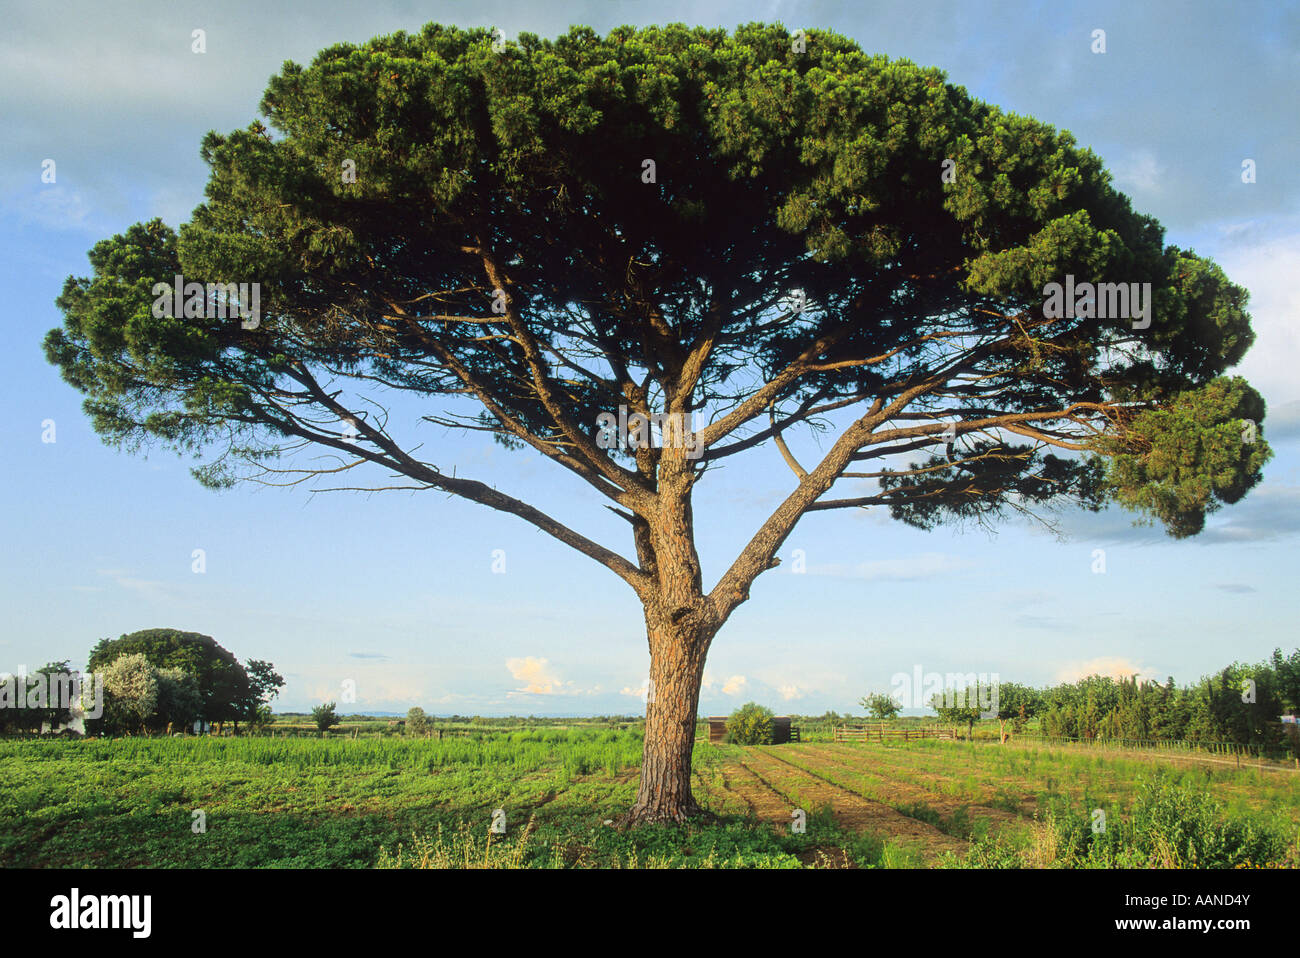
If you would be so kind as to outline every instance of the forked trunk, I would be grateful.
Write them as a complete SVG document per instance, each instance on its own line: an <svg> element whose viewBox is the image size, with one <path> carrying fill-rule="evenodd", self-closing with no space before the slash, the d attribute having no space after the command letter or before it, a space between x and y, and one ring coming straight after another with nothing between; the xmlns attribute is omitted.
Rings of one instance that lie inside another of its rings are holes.
<svg viewBox="0 0 1300 958"><path fill-rule="evenodd" d="M701 566L695 549L690 489L699 473L680 448L665 446L657 460L643 450L638 453L638 466L647 478L656 475L660 509L651 518L633 517L634 537L641 569L654 579L654 587L641 591L650 655L642 768L637 798L624 820L627 824L678 823L707 812L696 803L691 791L691 763L704 665L710 643L727 618L703 594Z"/></svg>

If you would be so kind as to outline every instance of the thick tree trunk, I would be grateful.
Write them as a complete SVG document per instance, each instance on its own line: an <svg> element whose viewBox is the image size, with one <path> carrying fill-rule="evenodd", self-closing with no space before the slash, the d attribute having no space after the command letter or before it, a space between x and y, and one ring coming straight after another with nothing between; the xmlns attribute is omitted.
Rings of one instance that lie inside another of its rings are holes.
<svg viewBox="0 0 1300 958"><path fill-rule="evenodd" d="M709 636L701 635L697 628L650 628L651 668L646 707L646 725L640 783L637 799L626 817L629 823L682 822L705 812L693 799L691 787L691 759L696 734L698 702Z"/></svg>
<svg viewBox="0 0 1300 958"><path fill-rule="evenodd" d="M726 617L718 618L703 594L699 559L695 549L689 489L693 480L691 463L679 457L659 464L662 510L652 521L634 521L634 536L642 569L655 578L656 587L642 594L650 657L642 770L637 798L625 819L628 824L681 822L705 812L694 800L691 790L691 762L704 664L709 645Z"/></svg>

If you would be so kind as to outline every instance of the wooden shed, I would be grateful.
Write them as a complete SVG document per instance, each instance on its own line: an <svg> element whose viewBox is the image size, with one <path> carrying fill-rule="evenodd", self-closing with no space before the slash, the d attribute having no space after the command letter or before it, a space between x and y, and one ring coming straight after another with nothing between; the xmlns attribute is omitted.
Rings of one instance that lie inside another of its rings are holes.
<svg viewBox="0 0 1300 958"><path fill-rule="evenodd" d="M791 718L787 716L775 716L772 720L772 744L783 744L791 741Z"/></svg>
<svg viewBox="0 0 1300 958"><path fill-rule="evenodd" d="M791 718L787 716L775 716L772 721L772 729L773 733L772 744L782 744L800 740L798 729L791 729ZM711 716L707 719L709 728L708 741L715 744L722 744L725 740L728 716Z"/></svg>
<svg viewBox="0 0 1300 958"><path fill-rule="evenodd" d="M710 743L719 744L724 741L726 732L727 716L712 716L708 718L709 731L708 740Z"/></svg>

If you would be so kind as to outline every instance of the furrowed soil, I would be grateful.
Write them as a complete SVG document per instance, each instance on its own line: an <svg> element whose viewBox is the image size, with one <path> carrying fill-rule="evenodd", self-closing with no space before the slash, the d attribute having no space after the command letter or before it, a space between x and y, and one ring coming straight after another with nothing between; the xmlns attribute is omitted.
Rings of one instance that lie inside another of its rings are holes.
<svg viewBox="0 0 1300 958"><path fill-rule="evenodd" d="M950 818L964 807L973 819L982 819L999 826L1013 825L1033 813L1038 804L1032 794L1021 798L1022 813L1018 814L1004 809L944 797L933 789L889 777L872 769L870 759L853 761L854 756L832 751L830 746L807 745L789 753L783 753L781 758L858 795L895 807L902 805L927 805L942 817Z"/></svg>
<svg viewBox="0 0 1300 958"><path fill-rule="evenodd" d="M759 820L784 828L789 828L792 810L802 808L805 812L829 806L837 823L856 831L865 831L916 851L926 862L932 862L945 851L960 855L967 850L967 842L942 832L933 826L902 814L888 804L872 800L779 757L771 749L749 746L738 761L723 767L728 791L740 797Z"/></svg>

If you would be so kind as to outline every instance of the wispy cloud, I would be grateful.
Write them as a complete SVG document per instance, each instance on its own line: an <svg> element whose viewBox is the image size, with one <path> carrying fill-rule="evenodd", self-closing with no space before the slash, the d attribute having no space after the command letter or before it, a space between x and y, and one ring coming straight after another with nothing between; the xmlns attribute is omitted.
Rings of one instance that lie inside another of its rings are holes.
<svg viewBox="0 0 1300 958"><path fill-rule="evenodd" d="M1190 544L1207 545L1271 541L1289 538L1300 533L1300 487L1266 480L1237 503L1224 507L1207 517L1205 530L1183 542ZM1142 525L1138 514L1113 506L1095 514L1079 510L1062 512L1059 519L1060 528L1069 542L1078 543L1087 548L1117 544L1136 545L1177 545L1160 524ZM1028 525L1036 533L1045 534L1041 527Z"/></svg>
<svg viewBox="0 0 1300 958"><path fill-rule="evenodd" d="M973 568L976 563L960 557L944 553L924 553L909 557L874 560L856 564L831 564L809 565L808 574L868 580L906 580L927 578L945 575L955 571Z"/></svg>
<svg viewBox="0 0 1300 958"><path fill-rule="evenodd" d="M1300 533L1300 487L1270 483L1265 483L1249 493L1241 502L1225 508L1207 521L1207 529L1193 540L1203 544L1272 541L1292 537Z"/></svg>
<svg viewBox="0 0 1300 958"><path fill-rule="evenodd" d="M1154 194L1160 192L1165 184L1166 168L1151 150L1141 149L1113 158L1108 165L1113 174L1115 183L1122 191Z"/></svg>
<svg viewBox="0 0 1300 958"><path fill-rule="evenodd" d="M135 576L125 570L97 570L98 574L111 579L118 587L150 601L175 601L186 596L186 589L180 585L159 580L143 579Z"/></svg>
<svg viewBox="0 0 1300 958"><path fill-rule="evenodd" d="M1025 613L1014 616L1013 623L1017 626L1024 628L1037 629L1059 633L1065 633L1077 631L1077 624L1069 619L1050 616L1036 615Z"/></svg>
<svg viewBox="0 0 1300 958"><path fill-rule="evenodd" d="M81 193L58 184L50 184L32 191L12 194L0 202L0 207L6 216L53 231L76 230L82 231L91 230L97 228L87 220L92 210Z"/></svg>
<svg viewBox="0 0 1300 958"><path fill-rule="evenodd" d="M1268 409L1262 432L1270 444L1300 438L1300 399L1271 405Z"/></svg>
<svg viewBox="0 0 1300 958"><path fill-rule="evenodd" d="M702 692L707 694L717 692L730 696L738 695L744 692L750 684L749 680L744 674L734 674L725 679L720 681L710 670L706 669L702 681Z"/></svg>

